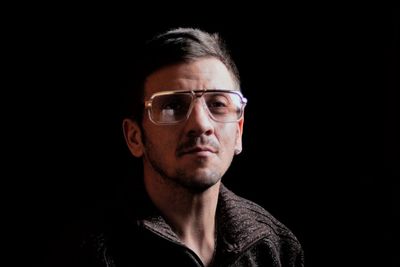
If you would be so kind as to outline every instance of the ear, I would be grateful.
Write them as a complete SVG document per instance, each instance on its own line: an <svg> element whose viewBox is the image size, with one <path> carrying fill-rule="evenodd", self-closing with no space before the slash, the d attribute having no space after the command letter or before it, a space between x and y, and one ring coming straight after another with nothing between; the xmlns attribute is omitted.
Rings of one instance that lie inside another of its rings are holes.
<svg viewBox="0 0 400 267"><path fill-rule="evenodd" d="M242 117L242 118L238 123L237 128L237 132L235 144L235 150L234 148L235 155L237 155L241 153L242 149L242 139L243 131L244 117Z"/></svg>
<svg viewBox="0 0 400 267"><path fill-rule="evenodd" d="M130 119L124 119L123 122L123 131L125 139L125 140L129 149L133 156L137 157L141 157L144 153L144 148L142 140L142 133L141 129L138 124L134 121Z"/></svg>

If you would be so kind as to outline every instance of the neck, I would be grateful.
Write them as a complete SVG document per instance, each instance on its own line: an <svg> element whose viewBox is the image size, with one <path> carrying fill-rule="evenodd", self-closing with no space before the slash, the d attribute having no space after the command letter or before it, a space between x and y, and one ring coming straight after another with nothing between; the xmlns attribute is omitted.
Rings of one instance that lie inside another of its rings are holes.
<svg viewBox="0 0 400 267"><path fill-rule="evenodd" d="M204 191L195 193L185 188L169 183L157 183L155 179L146 179L145 175L145 186L150 198L163 215L167 222L185 245L196 253L202 260L205 265L209 265L212 260L214 255L216 235L215 232L215 217L220 185L220 181L216 184Z"/></svg>

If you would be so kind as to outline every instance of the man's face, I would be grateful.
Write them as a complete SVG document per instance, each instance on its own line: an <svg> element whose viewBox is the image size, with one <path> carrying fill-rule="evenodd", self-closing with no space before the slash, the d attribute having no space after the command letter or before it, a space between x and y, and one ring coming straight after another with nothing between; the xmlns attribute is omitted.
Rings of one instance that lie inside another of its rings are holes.
<svg viewBox="0 0 400 267"><path fill-rule="evenodd" d="M145 173L151 177L155 175L161 178L165 181L173 183L191 190L202 191L217 183L228 168L233 158L235 149L241 150L241 140L243 121L226 123L216 122L210 117L203 100L195 101L189 118L185 121L170 125L157 125L151 122L146 111L143 122L142 144ZM220 89L229 90L237 89L231 75L223 63L213 57L170 66L160 69L149 76L145 83L145 100L147 100L155 93L163 91L176 90Z"/></svg>

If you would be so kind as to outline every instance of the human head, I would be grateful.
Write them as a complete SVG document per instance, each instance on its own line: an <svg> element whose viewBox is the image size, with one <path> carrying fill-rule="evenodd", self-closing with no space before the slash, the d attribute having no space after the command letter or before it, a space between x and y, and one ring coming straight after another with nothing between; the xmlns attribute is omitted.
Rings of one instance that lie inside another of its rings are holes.
<svg viewBox="0 0 400 267"><path fill-rule="evenodd" d="M143 117L144 105L144 100L149 100L154 94L171 90L210 90L222 89L224 93L230 90L240 91L238 71L221 40L217 35L212 35L196 29L187 29L179 28L159 35L148 42L144 51L137 85L140 93L138 97L141 101L137 105L138 110L133 119L124 119L124 133L129 149L134 156L143 158L146 179L146 171L162 178L192 190L204 190L218 182L229 166L235 153L242 150L241 138L243 127L243 120L242 116L238 121L224 122L219 122L209 116L210 109L205 108L205 96L200 95L200 101L194 100L191 114L185 121L172 125L155 125L146 114Z"/></svg>
<svg viewBox="0 0 400 267"><path fill-rule="evenodd" d="M240 90L240 79L238 70L224 42L217 33L211 34L198 29L190 28L176 28L160 34L146 42L142 48L138 50L135 58L134 75L132 82L134 89L128 88L128 92L125 96L126 106L126 115L141 123L143 117L144 93L144 85L147 78L150 74L163 67L181 62L187 62L202 58L211 57L219 59L226 67L232 76L237 90Z"/></svg>

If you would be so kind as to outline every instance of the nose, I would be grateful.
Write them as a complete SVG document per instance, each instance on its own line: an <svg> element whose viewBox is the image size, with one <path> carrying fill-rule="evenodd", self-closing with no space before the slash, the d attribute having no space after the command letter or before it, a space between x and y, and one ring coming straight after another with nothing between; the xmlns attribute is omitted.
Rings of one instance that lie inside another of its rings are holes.
<svg viewBox="0 0 400 267"><path fill-rule="evenodd" d="M207 135L211 135L214 131L214 127L211 119L206 105L203 98L201 97L199 98L195 98L193 102L193 106L190 113L185 125L186 131L189 136L200 136L204 134Z"/></svg>

